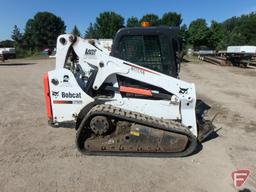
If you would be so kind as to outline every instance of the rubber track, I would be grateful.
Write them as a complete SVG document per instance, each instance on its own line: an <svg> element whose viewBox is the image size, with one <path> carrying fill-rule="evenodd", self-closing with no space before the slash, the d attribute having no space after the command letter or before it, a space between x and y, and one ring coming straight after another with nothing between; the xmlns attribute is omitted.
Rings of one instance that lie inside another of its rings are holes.
<svg viewBox="0 0 256 192"><path fill-rule="evenodd" d="M188 128L185 127L180 123L176 121L161 119L152 117L147 115L122 109L111 105L107 105L101 104L102 105L97 105L90 110L82 121L77 131L76 138L76 144L80 152L87 155L120 156L132 156L155 157L182 157L187 156L191 154L196 150L197 146L197 139ZM91 118L98 115L109 116L109 117L120 120L125 121L136 123L158 129L162 130L181 134L187 136L189 140L189 146L182 152L171 153L163 152L152 152L150 153L142 152L94 152L86 151L84 147L84 141L88 138L87 131L87 126Z"/></svg>

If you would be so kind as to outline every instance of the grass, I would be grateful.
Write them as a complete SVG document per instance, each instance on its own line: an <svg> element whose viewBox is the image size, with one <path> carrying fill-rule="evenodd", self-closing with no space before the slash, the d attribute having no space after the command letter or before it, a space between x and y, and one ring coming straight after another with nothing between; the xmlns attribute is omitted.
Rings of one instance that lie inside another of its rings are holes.
<svg viewBox="0 0 256 192"><path fill-rule="evenodd" d="M47 55L43 55L42 52L43 51L35 51L20 49L16 49L16 57L20 59L22 58L31 59L44 59L49 57Z"/></svg>

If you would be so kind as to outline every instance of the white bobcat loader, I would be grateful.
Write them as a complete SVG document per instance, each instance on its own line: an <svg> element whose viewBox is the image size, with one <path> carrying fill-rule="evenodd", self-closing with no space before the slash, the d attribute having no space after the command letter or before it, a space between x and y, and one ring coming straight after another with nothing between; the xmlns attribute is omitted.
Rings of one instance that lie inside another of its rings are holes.
<svg viewBox="0 0 256 192"><path fill-rule="evenodd" d="M190 155L196 150L198 143L204 139L213 131L213 127L210 121L203 120L203 110L210 108L202 102L197 102L196 97L196 92L194 84L188 83L172 76L138 65L126 60L111 56L96 46L93 42L68 34L58 36L57 44L56 61L56 68L52 71L47 72L44 76L44 88L48 118L51 125L60 125L67 122L75 122L77 131L76 142L79 151L85 154L92 155L118 155L161 156L168 156L173 157ZM134 50L133 46L129 47L129 43L121 48L121 52ZM111 49L116 49L114 44ZM148 53L153 57L154 53ZM199 107L196 110L196 103ZM175 70L179 69L176 65ZM122 42L118 44L122 46Z"/></svg>

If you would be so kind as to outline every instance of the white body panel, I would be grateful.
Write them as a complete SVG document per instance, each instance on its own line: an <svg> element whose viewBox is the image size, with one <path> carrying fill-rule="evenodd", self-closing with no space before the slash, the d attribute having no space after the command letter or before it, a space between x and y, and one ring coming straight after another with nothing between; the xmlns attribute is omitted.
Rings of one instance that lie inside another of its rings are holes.
<svg viewBox="0 0 256 192"><path fill-rule="evenodd" d="M200 55L211 55L216 53L216 51L212 50L199 50L198 53Z"/></svg>
<svg viewBox="0 0 256 192"><path fill-rule="evenodd" d="M58 85L54 85L51 81L50 83L49 81L51 102L53 117L53 121L56 122L74 121L76 116L77 116L83 107L89 103L94 101L94 99L87 95L79 86L72 72L66 69L60 69L48 72L49 79L58 81Z"/></svg>
<svg viewBox="0 0 256 192"><path fill-rule="evenodd" d="M227 51L227 53L244 53L255 54L256 52L256 46L228 46Z"/></svg>
<svg viewBox="0 0 256 192"><path fill-rule="evenodd" d="M0 54L15 54L16 53L15 48L0 48Z"/></svg>
<svg viewBox="0 0 256 192"><path fill-rule="evenodd" d="M106 102L106 104L111 104L118 107L122 107L123 109L140 112L144 112L145 115L145 113L148 115L161 118L168 119L181 119L180 113L179 111L179 107L178 103L177 105L170 104L170 102L169 101L159 100L138 99L134 98L123 98L121 103L110 102Z"/></svg>
<svg viewBox="0 0 256 192"><path fill-rule="evenodd" d="M117 75L125 77L142 82L146 83L152 86L163 89L171 95L174 101L166 99L159 100L149 99L127 98L121 96L120 92L115 92L114 97L106 100L106 104L110 104L116 106L129 110L149 115L160 118L169 119L180 120L184 126L189 127L193 134L197 137L197 128L195 111L196 99L195 87L194 84L189 83L131 63L109 56L109 54L88 43L88 40L77 38L75 42L69 41L73 35L62 35L58 38L56 60L56 70L49 72L49 82L51 91L69 92L74 93L81 94L81 98L74 99L75 103L78 100L82 100L82 104L57 104L53 102L53 95L51 95L53 116L55 122L69 121L75 119L75 117L84 106L93 101L93 99L82 90L78 84L72 72L68 70L64 69L67 57L68 50L72 47L79 59L78 62L87 76L93 68L97 68L97 74L94 80L92 88L96 91L101 87L104 82L109 82L116 88L118 88ZM61 81L65 74L69 74L71 86L60 86L61 83L57 86L51 83L52 78L57 78ZM61 37L67 40L64 44L60 42ZM65 98L59 97L58 99L63 99L68 100Z"/></svg>

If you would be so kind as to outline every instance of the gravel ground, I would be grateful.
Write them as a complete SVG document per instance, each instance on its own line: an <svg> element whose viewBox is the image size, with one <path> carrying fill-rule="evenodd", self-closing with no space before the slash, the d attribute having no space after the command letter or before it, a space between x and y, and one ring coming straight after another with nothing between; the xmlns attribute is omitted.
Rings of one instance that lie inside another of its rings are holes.
<svg viewBox="0 0 256 192"><path fill-rule="evenodd" d="M230 67L223 67L202 63L184 63L181 70L181 78L187 81L196 83L197 96L212 106L209 115L219 114L214 122L218 129L217 136L202 144L202 150L192 156L184 158L155 158L123 157L104 157L82 156L75 148L75 130L67 128L52 128L48 126L45 109L42 82L43 73L54 68L54 60L45 59L43 60L9 60L4 64L0 63L0 145L0 191L8 192L39 191L45 192L50 191L72 192L87 191L105 191L109 192L122 191L194 191L198 192L217 191L251 191L256 191L256 118L256 91L255 87L256 79L256 70ZM231 172L239 168L247 168L251 170L251 174L243 188L237 189L233 186Z"/></svg>

